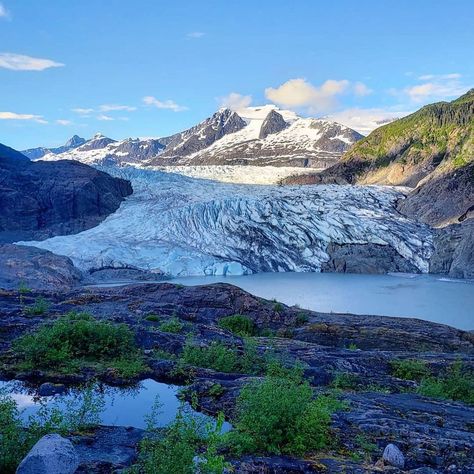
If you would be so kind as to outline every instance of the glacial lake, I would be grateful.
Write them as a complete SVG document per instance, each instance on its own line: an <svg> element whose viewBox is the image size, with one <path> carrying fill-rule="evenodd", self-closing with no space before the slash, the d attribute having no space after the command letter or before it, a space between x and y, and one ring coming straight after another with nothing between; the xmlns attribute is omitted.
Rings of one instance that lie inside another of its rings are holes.
<svg viewBox="0 0 474 474"><path fill-rule="evenodd" d="M242 276L203 276L175 278L172 282L188 285L198 285L223 282L235 285L255 295L269 299L275 299L288 305L298 305L302 308L325 312L383 315L398 317L414 317L439 323L447 324L460 329L474 330L474 280L462 280L450 279L443 276L407 274L367 275L332 273L261 273Z"/></svg>
<svg viewBox="0 0 474 474"><path fill-rule="evenodd" d="M111 387L106 385L98 385L96 391L98 396L102 397L104 409L101 413L101 425L132 426L138 428L146 428L146 419L152 412L156 400L160 405L157 418L159 426L164 426L173 421L181 404L178 397L179 387L157 382L151 379L146 379L132 387L128 388ZM78 390L70 389L66 394L44 397L38 397L36 389L17 381L0 381L0 392L7 392L16 402L18 407L21 411L23 419L27 420L30 415L34 415L41 408L41 403L67 410L68 403L72 403L76 408L81 399ZM185 410L191 412L195 416L210 421L214 420L210 417L194 411L189 404L185 403ZM231 425L226 422L223 427L224 432L229 430Z"/></svg>

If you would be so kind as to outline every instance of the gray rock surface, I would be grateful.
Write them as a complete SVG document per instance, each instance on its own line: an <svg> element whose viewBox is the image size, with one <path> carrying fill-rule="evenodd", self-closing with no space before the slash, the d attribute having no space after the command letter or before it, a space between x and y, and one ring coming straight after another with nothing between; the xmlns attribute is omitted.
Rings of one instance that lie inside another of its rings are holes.
<svg viewBox="0 0 474 474"><path fill-rule="evenodd" d="M329 256L329 260L322 265L321 271L326 272L358 273L379 274L390 272L401 272L418 273L419 271L413 264L398 253L392 246L369 243L365 244L344 244L330 243L326 250Z"/></svg>
<svg viewBox="0 0 474 474"><path fill-rule="evenodd" d="M54 383L48 382L44 382L46 383L42 383L38 389L38 395L41 396L50 396L58 394L62 394L66 392L67 391L67 387L63 384Z"/></svg>
<svg viewBox="0 0 474 474"><path fill-rule="evenodd" d="M283 119L282 115L275 111L276 110L271 110L263 122L260 130L259 137L261 139L266 138L268 135L276 133L284 129L290 125Z"/></svg>
<svg viewBox="0 0 474 474"><path fill-rule="evenodd" d="M403 469L405 465L405 459L403 454L397 446L393 444L388 444L385 448L383 454L383 458L384 462L388 463L388 464L398 468Z"/></svg>
<svg viewBox="0 0 474 474"><path fill-rule="evenodd" d="M459 224L453 224L446 227L435 230L434 237L434 251L430 261L430 272L437 274L446 274L454 278L474 278L474 218L465 221Z"/></svg>
<svg viewBox="0 0 474 474"><path fill-rule="evenodd" d="M33 447L20 464L16 472L18 474L73 474L79 465L79 459L74 447L70 441L57 434L50 434L42 437Z"/></svg>
<svg viewBox="0 0 474 474"><path fill-rule="evenodd" d="M32 289L43 289L50 290L70 288L80 283L82 276L81 272L76 268L68 257L57 255L49 251L33 247L10 244L0 245L0 288L9 289L17 289L21 283Z"/></svg>
<svg viewBox="0 0 474 474"><path fill-rule="evenodd" d="M117 210L124 198L133 192L129 181L111 176L86 165L74 161L32 162L21 153L0 144L0 242L12 242L20 240L39 240L56 235L76 233L95 226L111 213Z"/></svg>

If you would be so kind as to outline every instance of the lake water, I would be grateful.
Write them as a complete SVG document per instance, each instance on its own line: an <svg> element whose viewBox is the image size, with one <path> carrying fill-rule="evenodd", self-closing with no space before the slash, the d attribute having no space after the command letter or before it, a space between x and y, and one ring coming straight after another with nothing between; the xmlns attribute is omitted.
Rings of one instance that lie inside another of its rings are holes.
<svg viewBox="0 0 474 474"><path fill-rule="evenodd" d="M474 280L456 280L433 275L390 274L386 275L364 275L333 273L261 273L252 275L229 277L189 277L177 278L171 281L187 285L195 285L224 282L238 286L255 295L269 299L275 299L288 305L298 304L302 308L325 312L368 314L402 317L413 317L450 325L460 329L474 330Z"/></svg>
<svg viewBox="0 0 474 474"><path fill-rule="evenodd" d="M146 417L151 414L155 401L158 400L161 405L159 410L158 421L159 426L164 426L173 421L181 402L178 398L179 387L157 382L149 378L130 388L121 388L106 386L98 386L98 392L104 401L104 410L101 414L101 423L105 425L128 426L139 428L146 428ZM0 390L8 392L16 402L18 407L22 411L22 415L25 420L40 409L40 400L47 405L53 405L64 409L67 405L67 401L73 400L78 396L78 392L73 390L64 395L58 395L51 397L38 397L33 389L18 381L6 382L0 382ZM185 404L186 410L190 410L196 416L211 420L211 418L193 411L189 405ZM228 430L231 426L225 422L223 429Z"/></svg>

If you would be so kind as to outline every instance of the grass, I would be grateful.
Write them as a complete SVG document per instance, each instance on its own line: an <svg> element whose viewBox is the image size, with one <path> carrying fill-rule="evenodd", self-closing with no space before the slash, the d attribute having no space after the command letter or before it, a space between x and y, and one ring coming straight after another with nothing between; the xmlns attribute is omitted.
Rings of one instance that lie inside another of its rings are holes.
<svg viewBox="0 0 474 474"><path fill-rule="evenodd" d="M233 315L221 318L218 322L218 326L223 329L227 330L238 336L247 336L247 337L256 335L256 330L255 325L252 319L249 316L238 314Z"/></svg>
<svg viewBox="0 0 474 474"><path fill-rule="evenodd" d="M148 314L145 318L145 320L152 322L158 322L160 321L160 317L158 315L154 314Z"/></svg>
<svg viewBox="0 0 474 474"><path fill-rule="evenodd" d="M125 324L115 324L97 320L87 313L68 313L52 323L43 325L34 332L25 335L14 341L12 348L18 361L18 369L33 370L38 369L69 374L88 366L100 371L110 368L115 369L118 375L125 378L133 377L144 371L146 367L136 345L133 333Z"/></svg>

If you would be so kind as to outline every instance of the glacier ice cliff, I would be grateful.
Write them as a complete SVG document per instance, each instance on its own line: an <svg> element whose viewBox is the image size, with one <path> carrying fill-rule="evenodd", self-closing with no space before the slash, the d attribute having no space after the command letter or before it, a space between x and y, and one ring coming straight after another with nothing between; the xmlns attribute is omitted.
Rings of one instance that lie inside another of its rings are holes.
<svg viewBox="0 0 474 474"><path fill-rule="evenodd" d="M375 244L388 246L420 271L428 272L428 260L432 251L432 238L429 226L405 218L395 208L397 200L403 198L401 191L391 187L322 185L306 186L265 186L222 183L152 170L112 166L100 168L111 174L131 181L134 193L125 200L117 211L96 227L74 235L54 237L43 241L21 242L70 257L78 268L87 270L105 267L135 267L177 275L214 275L288 271L320 271L323 264L329 260L328 244Z"/></svg>

